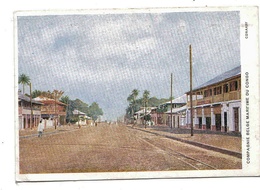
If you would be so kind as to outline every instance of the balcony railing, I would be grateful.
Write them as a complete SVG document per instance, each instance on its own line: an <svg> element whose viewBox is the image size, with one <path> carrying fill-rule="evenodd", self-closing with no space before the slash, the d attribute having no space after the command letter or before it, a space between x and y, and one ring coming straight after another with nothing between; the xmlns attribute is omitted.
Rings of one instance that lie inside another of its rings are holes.
<svg viewBox="0 0 260 190"><path fill-rule="evenodd" d="M239 91L232 91L227 93L215 95L207 97L203 97L205 98L194 100L193 98L193 106L197 106L201 105L214 103L226 101L236 100L240 100L241 98L241 92ZM189 98L187 104L189 107L190 105Z"/></svg>

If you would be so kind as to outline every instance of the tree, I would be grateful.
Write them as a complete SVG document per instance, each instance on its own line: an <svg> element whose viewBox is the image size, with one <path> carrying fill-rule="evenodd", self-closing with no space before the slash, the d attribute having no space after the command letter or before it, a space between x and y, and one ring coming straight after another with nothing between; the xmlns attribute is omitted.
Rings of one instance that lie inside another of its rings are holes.
<svg viewBox="0 0 260 190"><path fill-rule="evenodd" d="M138 111L136 109L136 99L139 93L139 90L138 89L134 89L132 92L133 99L134 105L134 112Z"/></svg>
<svg viewBox="0 0 260 190"><path fill-rule="evenodd" d="M93 120L96 121L98 117L99 116L103 115L103 111L102 110L99 106L98 103L94 102L89 106L89 113L88 113L90 117L92 117Z"/></svg>
<svg viewBox="0 0 260 190"><path fill-rule="evenodd" d="M145 90L143 94L143 98L144 108L145 113L144 111L144 115L145 129L146 127L146 119L148 119L146 116L146 109L149 98L150 92L147 90Z"/></svg>
<svg viewBox="0 0 260 190"><path fill-rule="evenodd" d="M38 90L34 90L32 93L32 98L37 98L35 97L41 96L42 92L43 91Z"/></svg>
<svg viewBox="0 0 260 190"><path fill-rule="evenodd" d="M133 106L134 98L133 94L130 94L127 99L128 103L129 101L129 106L131 110L130 116L131 114L130 118L132 116L133 118L134 112Z"/></svg>
<svg viewBox="0 0 260 190"><path fill-rule="evenodd" d="M68 121L69 120L68 109L69 104L70 100L71 99L67 96L62 96L60 100L62 103L66 104L66 111L65 109L66 115L66 121Z"/></svg>
<svg viewBox="0 0 260 190"><path fill-rule="evenodd" d="M21 74L18 79L18 83L23 85L23 95L24 93L24 89L25 85L29 85L30 84L30 80L29 76L25 75L26 74Z"/></svg>

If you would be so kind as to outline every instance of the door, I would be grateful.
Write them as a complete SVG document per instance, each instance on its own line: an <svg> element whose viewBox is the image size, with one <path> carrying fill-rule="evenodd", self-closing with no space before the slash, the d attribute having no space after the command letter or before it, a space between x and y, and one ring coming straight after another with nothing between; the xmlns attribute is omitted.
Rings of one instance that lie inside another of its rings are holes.
<svg viewBox="0 0 260 190"><path fill-rule="evenodd" d="M211 129L211 117L206 117L206 129Z"/></svg>
<svg viewBox="0 0 260 190"><path fill-rule="evenodd" d="M239 132L239 119L238 108L233 108L234 110L234 122L235 132Z"/></svg>
<svg viewBox="0 0 260 190"><path fill-rule="evenodd" d="M227 131L227 112L224 112L224 127L226 133Z"/></svg>
<svg viewBox="0 0 260 190"><path fill-rule="evenodd" d="M199 123L199 129L202 129L202 117L198 117Z"/></svg>
<svg viewBox="0 0 260 190"><path fill-rule="evenodd" d="M219 131L221 130L221 114L217 114L215 115L216 123L216 130Z"/></svg>

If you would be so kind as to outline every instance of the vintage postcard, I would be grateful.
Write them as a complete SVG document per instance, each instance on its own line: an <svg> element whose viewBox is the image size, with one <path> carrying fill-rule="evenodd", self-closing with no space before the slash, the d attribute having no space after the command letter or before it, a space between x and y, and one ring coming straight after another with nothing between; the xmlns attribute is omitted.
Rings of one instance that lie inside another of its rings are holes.
<svg viewBox="0 0 260 190"><path fill-rule="evenodd" d="M121 179L173 178L241 176L260 176L259 149L259 98L258 7L232 7L210 8L201 8L128 9L65 11L20 11L14 13L16 84L16 178L17 182L30 181L81 180Z"/></svg>

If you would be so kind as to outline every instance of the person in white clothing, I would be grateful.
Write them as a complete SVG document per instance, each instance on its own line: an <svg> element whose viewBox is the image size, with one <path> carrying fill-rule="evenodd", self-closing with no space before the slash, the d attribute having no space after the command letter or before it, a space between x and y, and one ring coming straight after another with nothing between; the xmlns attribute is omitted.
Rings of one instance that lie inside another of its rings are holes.
<svg viewBox="0 0 260 190"><path fill-rule="evenodd" d="M38 125L38 137L41 137L43 133L44 128L44 124L42 119L41 119L39 124Z"/></svg>

